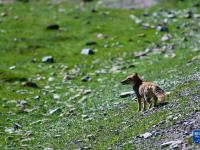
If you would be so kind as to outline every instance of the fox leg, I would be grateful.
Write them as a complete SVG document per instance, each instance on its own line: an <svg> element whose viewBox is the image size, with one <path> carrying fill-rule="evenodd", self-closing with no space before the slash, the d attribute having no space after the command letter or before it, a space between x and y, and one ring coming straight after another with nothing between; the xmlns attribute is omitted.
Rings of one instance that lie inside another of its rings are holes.
<svg viewBox="0 0 200 150"><path fill-rule="evenodd" d="M153 103L152 100L149 104L149 109L152 108Z"/></svg>
<svg viewBox="0 0 200 150"><path fill-rule="evenodd" d="M157 104L157 100L158 100L156 96L153 97L154 101L154 106L155 108Z"/></svg>
<svg viewBox="0 0 200 150"><path fill-rule="evenodd" d="M146 110L147 102L146 98L145 100L144 98L143 108L144 112Z"/></svg>
<svg viewBox="0 0 200 150"><path fill-rule="evenodd" d="M152 102L151 103L151 98L145 97L144 100L144 109L145 111L148 103L149 105L148 109L149 108L151 108Z"/></svg>
<svg viewBox="0 0 200 150"><path fill-rule="evenodd" d="M138 112L141 111L141 98L137 98L138 108Z"/></svg>

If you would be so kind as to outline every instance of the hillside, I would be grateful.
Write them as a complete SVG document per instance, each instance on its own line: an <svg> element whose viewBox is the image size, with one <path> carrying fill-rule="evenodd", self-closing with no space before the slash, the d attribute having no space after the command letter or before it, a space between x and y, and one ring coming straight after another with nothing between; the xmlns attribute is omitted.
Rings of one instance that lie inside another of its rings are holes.
<svg viewBox="0 0 200 150"><path fill-rule="evenodd" d="M68 2L53 3L47 0L34 2L19 2L0 5L0 136L0 149L43 149L47 150L58 149L142 149L184 149L200 149L200 145L192 143L192 131L200 128L200 24L200 0L162 0L158 4L148 8L131 10L96 7L96 2L90 2L82 7L76 4ZM130 74L138 72L142 79L157 83L168 93L166 105L156 107L142 112L137 112L137 105L135 99L135 95L120 99L120 94L132 90L132 86L123 86L120 82ZM169 141L174 141L167 145Z"/></svg>

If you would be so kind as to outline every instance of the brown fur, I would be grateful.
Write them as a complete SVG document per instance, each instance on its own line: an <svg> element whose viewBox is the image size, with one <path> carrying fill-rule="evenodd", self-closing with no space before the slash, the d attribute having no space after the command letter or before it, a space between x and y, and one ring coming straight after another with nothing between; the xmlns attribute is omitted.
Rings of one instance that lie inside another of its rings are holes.
<svg viewBox="0 0 200 150"><path fill-rule="evenodd" d="M127 77L125 80L124 80L120 82L124 85L127 84L131 84L133 85L133 89L135 92L137 99L138 107L138 111L141 111L142 103L142 98L144 98L143 107L144 110L146 110L147 104L148 103L150 109L152 106L152 104L155 108L157 101L157 100L162 103L165 101L165 94L164 90L163 90L156 84L152 82L145 82L140 79L137 73L136 73ZM154 100L154 106L153 103L151 100L153 98Z"/></svg>

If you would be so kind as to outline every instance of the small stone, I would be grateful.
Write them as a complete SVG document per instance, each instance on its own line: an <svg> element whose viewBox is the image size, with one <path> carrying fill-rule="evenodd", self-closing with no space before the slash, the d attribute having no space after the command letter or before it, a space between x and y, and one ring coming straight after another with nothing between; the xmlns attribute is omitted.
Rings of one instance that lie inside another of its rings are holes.
<svg viewBox="0 0 200 150"><path fill-rule="evenodd" d="M91 81L91 78L88 76L84 76L86 77L82 77L81 80L81 81L86 82Z"/></svg>
<svg viewBox="0 0 200 150"><path fill-rule="evenodd" d="M47 147L45 148L43 149L45 150L53 150L53 148Z"/></svg>
<svg viewBox="0 0 200 150"><path fill-rule="evenodd" d="M82 118L85 119L89 118L89 116L87 115L82 115Z"/></svg>
<svg viewBox="0 0 200 150"><path fill-rule="evenodd" d="M148 132L145 133L140 135L140 137L146 139L152 136L152 133Z"/></svg>
<svg viewBox="0 0 200 150"><path fill-rule="evenodd" d="M171 141L161 144L160 147L163 148L170 147L168 146L173 147L175 145L180 145L184 143L180 140L176 140L178 141Z"/></svg>
<svg viewBox="0 0 200 150"><path fill-rule="evenodd" d="M150 51L150 49L145 49L145 51L134 52L134 56L137 58L139 58L147 55Z"/></svg>
<svg viewBox="0 0 200 150"><path fill-rule="evenodd" d="M94 51L92 49L88 48L84 48L83 50L82 48L81 54L86 55L93 55L94 53Z"/></svg>
<svg viewBox="0 0 200 150"><path fill-rule="evenodd" d="M60 95L56 94L54 94L53 97L54 100L59 100L60 99Z"/></svg>
<svg viewBox="0 0 200 150"><path fill-rule="evenodd" d="M134 94L134 91L127 91L129 92L124 92L119 95L121 99L122 98L123 98L131 96Z"/></svg>
<svg viewBox="0 0 200 150"><path fill-rule="evenodd" d="M166 16L170 19L172 19L176 18L176 15L174 13L171 13Z"/></svg>
<svg viewBox="0 0 200 150"><path fill-rule="evenodd" d="M156 30L160 32L168 32L169 30L166 26L162 26L160 25L156 27Z"/></svg>
<svg viewBox="0 0 200 150"><path fill-rule="evenodd" d="M56 79L53 77L49 77L48 80L50 82L54 81Z"/></svg>
<svg viewBox="0 0 200 150"><path fill-rule="evenodd" d="M198 56L194 56L191 60L191 61L200 60L200 55L196 55Z"/></svg>
<svg viewBox="0 0 200 150"><path fill-rule="evenodd" d="M194 14L194 18L199 19L200 19L200 14Z"/></svg>
<svg viewBox="0 0 200 150"><path fill-rule="evenodd" d="M8 14L6 12L2 12L0 15L2 17L6 17Z"/></svg>
<svg viewBox="0 0 200 150"><path fill-rule="evenodd" d="M54 60L52 56L46 56L42 58L42 62L47 63L54 63Z"/></svg>
<svg viewBox="0 0 200 150"><path fill-rule="evenodd" d="M52 24L50 25L49 25L45 28L48 30L57 30L61 27L57 24Z"/></svg>
<svg viewBox="0 0 200 150"><path fill-rule="evenodd" d="M95 135L91 134L90 133L87 137L89 140L94 141L95 141L96 137L95 139Z"/></svg>
<svg viewBox="0 0 200 150"><path fill-rule="evenodd" d="M45 115L48 116L49 116L57 112L61 112L61 108L56 108L51 110L48 112L49 113Z"/></svg>
<svg viewBox="0 0 200 150"><path fill-rule="evenodd" d="M9 67L10 70L12 70L16 69L16 66L13 66Z"/></svg>
<svg viewBox="0 0 200 150"><path fill-rule="evenodd" d="M25 108L28 104L27 101L23 100L20 101L19 100L16 106L19 107Z"/></svg>
<svg viewBox="0 0 200 150"><path fill-rule="evenodd" d="M86 95L88 95L92 93L92 90L88 89L89 90L84 90L83 94Z"/></svg>
<svg viewBox="0 0 200 150"><path fill-rule="evenodd" d="M184 16L185 18L189 19L193 17L193 12L192 11L188 11Z"/></svg>
<svg viewBox="0 0 200 150"><path fill-rule="evenodd" d="M14 133L14 128L6 128L5 131L6 132L11 134Z"/></svg>
<svg viewBox="0 0 200 150"><path fill-rule="evenodd" d="M33 97L33 99L38 100L41 98L39 97L41 96L37 95Z"/></svg>
<svg viewBox="0 0 200 150"><path fill-rule="evenodd" d="M13 126L14 129L16 130L22 127L19 123L14 123Z"/></svg>
<svg viewBox="0 0 200 150"><path fill-rule="evenodd" d="M161 39L161 41L167 41L171 39L171 35L168 34L164 35Z"/></svg>
<svg viewBox="0 0 200 150"><path fill-rule="evenodd" d="M95 36L99 39L105 38L103 37L105 36L101 33L99 33Z"/></svg>

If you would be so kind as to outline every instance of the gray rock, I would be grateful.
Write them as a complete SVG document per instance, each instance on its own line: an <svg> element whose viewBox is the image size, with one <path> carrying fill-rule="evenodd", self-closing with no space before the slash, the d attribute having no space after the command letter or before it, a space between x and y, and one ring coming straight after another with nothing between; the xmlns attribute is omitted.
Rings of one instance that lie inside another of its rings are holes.
<svg viewBox="0 0 200 150"><path fill-rule="evenodd" d="M42 58L42 62L47 63L54 63L54 58L51 56L46 56Z"/></svg>
<svg viewBox="0 0 200 150"><path fill-rule="evenodd" d="M43 149L45 150L53 150L53 148L47 147L45 148Z"/></svg>
<svg viewBox="0 0 200 150"><path fill-rule="evenodd" d="M94 51L92 49L88 48L84 48L83 50L82 48L81 54L86 55L93 55L94 53Z"/></svg>
<svg viewBox="0 0 200 150"><path fill-rule="evenodd" d="M61 108L59 107L60 108L56 108L49 111L47 115L46 113L46 116L49 116L57 112L61 112Z"/></svg>
<svg viewBox="0 0 200 150"><path fill-rule="evenodd" d="M60 95L56 94L53 94L53 99L55 100L59 100L60 99Z"/></svg>
<svg viewBox="0 0 200 150"><path fill-rule="evenodd" d="M84 76L86 77L82 77L81 80L82 81L84 82L91 81L91 78L88 76Z"/></svg>
<svg viewBox="0 0 200 150"><path fill-rule="evenodd" d="M41 98L39 97L41 96L37 95L33 97L33 99L38 100Z"/></svg>
<svg viewBox="0 0 200 150"><path fill-rule="evenodd" d="M183 144L183 141L179 140L175 140L177 141L172 141L166 142L160 145L161 148L165 148L168 147L172 148L173 146L177 146Z"/></svg>
<svg viewBox="0 0 200 150"><path fill-rule="evenodd" d="M152 133L148 132L145 133L140 135L140 137L146 139L152 136Z"/></svg>
<svg viewBox="0 0 200 150"><path fill-rule="evenodd" d="M164 35L161 39L161 41L167 41L171 39L171 35L168 34Z"/></svg>
<svg viewBox="0 0 200 150"><path fill-rule="evenodd" d="M85 119L89 118L89 116L88 115L84 115L83 113L82 118Z"/></svg>
<svg viewBox="0 0 200 150"><path fill-rule="evenodd" d="M13 127L15 130L21 128L22 127L19 123L15 123L14 122Z"/></svg>
<svg viewBox="0 0 200 150"><path fill-rule="evenodd" d="M150 51L151 50L147 48L146 50L145 48L145 51L134 52L134 54L135 58L139 58L147 55Z"/></svg>
<svg viewBox="0 0 200 150"><path fill-rule="evenodd" d="M83 94L86 95L88 95L92 93L92 90L88 89L86 90L84 90Z"/></svg>
<svg viewBox="0 0 200 150"><path fill-rule="evenodd" d="M162 26L160 25L156 27L156 30L160 32L168 32L169 30L166 26Z"/></svg>
<svg viewBox="0 0 200 150"><path fill-rule="evenodd" d="M12 70L16 69L16 66L10 66L9 69Z"/></svg>
<svg viewBox="0 0 200 150"><path fill-rule="evenodd" d="M94 141L96 139L95 135L91 134L87 135L87 138L92 141Z"/></svg>

